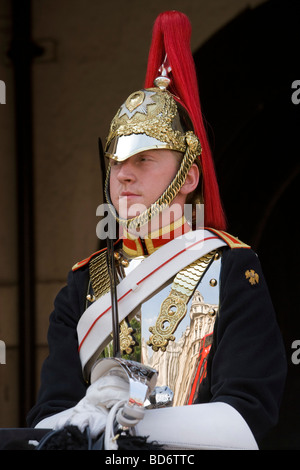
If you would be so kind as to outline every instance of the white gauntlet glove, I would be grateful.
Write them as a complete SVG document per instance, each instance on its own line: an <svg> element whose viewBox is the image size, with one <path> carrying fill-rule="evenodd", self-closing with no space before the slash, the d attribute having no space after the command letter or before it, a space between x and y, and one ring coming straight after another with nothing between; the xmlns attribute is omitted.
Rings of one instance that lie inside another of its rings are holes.
<svg viewBox="0 0 300 470"><path fill-rule="evenodd" d="M58 418L54 426L55 431L61 429L67 425L73 425L78 427L83 432L88 425L92 439L96 437L105 429L105 427L109 411L116 403L127 401L129 394L129 389L128 380L124 373L123 377L119 375L106 375L96 380L93 384L88 387L85 397L79 401L77 405L71 409L71 413L60 417L57 415Z"/></svg>
<svg viewBox="0 0 300 470"><path fill-rule="evenodd" d="M134 431L134 427L139 421L143 419L145 411L144 404L146 399L153 389L157 380L157 373L155 370L136 362L117 358L100 360L94 367L91 373L91 382L98 379L99 375L114 373L127 377L127 397L122 399L115 403L108 414L105 429L105 435L104 448L107 450L117 449L118 447L115 437L115 433L121 432L125 429Z"/></svg>
<svg viewBox="0 0 300 470"><path fill-rule="evenodd" d="M208 403L149 410L145 411L144 419L137 424L135 432L139 435L148 435L150 441L156 441L166 449L232 450L257 450L258 447L254 437L247 423L238 411L227 403L219 402Z"/></svg>
<svg viewBox="0 0 300 470"><path fill-rule="evenodd" d="M133 428L144 416L144 401L155 385L157 377L157 372L136 362L114 358L100 360L96 363L91 373L91 384L88 388L85 396L72 408L45 419L38 423L37 428L51 428L58 431L68 425L77 426L82 433L85 428L89 427L91 437L96 439L105 429L105 448L110 450L118 447L114 441L115 423L119 424L119 427Z"/></svg>

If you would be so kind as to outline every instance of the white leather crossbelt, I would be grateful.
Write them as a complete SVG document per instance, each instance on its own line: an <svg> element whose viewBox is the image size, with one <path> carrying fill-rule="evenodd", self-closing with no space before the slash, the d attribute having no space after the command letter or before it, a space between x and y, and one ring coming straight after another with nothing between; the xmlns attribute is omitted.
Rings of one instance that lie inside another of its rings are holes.
<svg viewBox="0 0 300 470"><path fill-rule="evenodd" d="M151 294L179 271L189 264L213 250L226 245L218 236L206 230L200 229L183 235L171 241L161 249L156 251L142 262L118 284L117 291L119 318L120 322ZM97 356L111 339L112 324L111 315L111 294L107 293L89 306L80 319L77 328L79 347L79 351L82 367L86 376L89 364L93 362Z"/></svg>

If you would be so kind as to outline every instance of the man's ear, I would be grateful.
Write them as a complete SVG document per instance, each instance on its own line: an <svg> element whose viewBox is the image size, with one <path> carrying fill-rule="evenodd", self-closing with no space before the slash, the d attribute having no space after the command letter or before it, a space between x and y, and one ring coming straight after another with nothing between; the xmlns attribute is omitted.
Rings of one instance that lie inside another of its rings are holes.
<svg viewBox="0 0 300 470"><path fill-rule="evenodd" d="M180 192L185 195L189 194L195 190L197 188L199 181L200 176L199 171L197 164L193 163L187 175L185 182L181 188Z"/></svg>

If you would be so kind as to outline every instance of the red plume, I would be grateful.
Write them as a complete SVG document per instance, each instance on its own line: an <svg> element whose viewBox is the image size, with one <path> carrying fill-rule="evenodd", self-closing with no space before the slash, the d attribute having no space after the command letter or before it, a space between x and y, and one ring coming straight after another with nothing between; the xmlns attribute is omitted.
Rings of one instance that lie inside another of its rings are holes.
<svg viewBox="0 0 300 470"><path fill-rule="evenodd" d="M203 121L199 96L198 85L195 65L190 46L191 30L191 23L186 15L177 11L167 11L159 15L154 23L152 39L148 60L148 64L145 82L145 88L149 88L153 87L154 80L159 74L158 70L164 61L166 55L172 71L169 75L171 82L168 88L169 91L180 99L181 104L185 106L193 123L194 130L200 141L202 148L202 152L200 159L203 175L204 196L205 210L205 226L223 230L226 228L226 221L220 198L219 189L216 177L214 165Z"/></svg>

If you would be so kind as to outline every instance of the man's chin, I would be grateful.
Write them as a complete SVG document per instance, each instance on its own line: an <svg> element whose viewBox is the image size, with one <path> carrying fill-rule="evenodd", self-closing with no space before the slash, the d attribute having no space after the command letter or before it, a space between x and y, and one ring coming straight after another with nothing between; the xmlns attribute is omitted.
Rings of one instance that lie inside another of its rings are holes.
<svg viewBox="0 0 300 470"><path fill-rule="evenodd" d="M128 211L130 212L122 212L122 211L118 213L120 218L124 220L129 220L134 219L140 215L140 213L132 212Z"/></svg>
<svg viewBox="0 0 300 470"><path fill-rule="evenodd" d="M141 204L134 204L130 206L121 204L119 204L119 216L123 219L132 219L137 217L146 211L147 211L147 207L145 205Z"/></svg>

